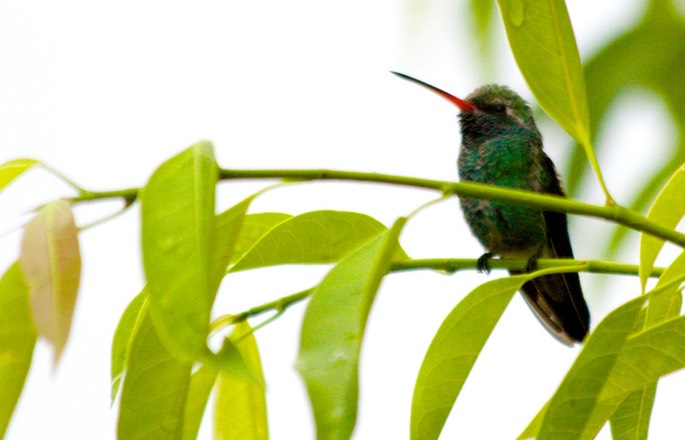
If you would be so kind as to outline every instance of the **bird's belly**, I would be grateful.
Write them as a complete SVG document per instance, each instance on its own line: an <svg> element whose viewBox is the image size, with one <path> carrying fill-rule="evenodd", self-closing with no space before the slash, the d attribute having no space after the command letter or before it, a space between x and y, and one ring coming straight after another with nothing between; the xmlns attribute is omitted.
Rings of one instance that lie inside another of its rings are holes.
<svg viewBox="0 0 685 440"><path fill-rule="evenodd" d="M527 258L538 252L545 243L546 239L543 216L540 210L516 203L461 198L460 202L466 221L474 235L488 251L510 258Z"/></svg>

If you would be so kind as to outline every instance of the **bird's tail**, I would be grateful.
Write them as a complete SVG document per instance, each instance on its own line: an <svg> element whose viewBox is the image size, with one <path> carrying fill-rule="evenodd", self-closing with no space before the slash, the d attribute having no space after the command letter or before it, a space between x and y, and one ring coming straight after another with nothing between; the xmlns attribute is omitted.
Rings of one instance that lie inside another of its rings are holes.
<svg viewBox="0 0 685 440"><path fill-rule="evenodd" d="M521 290L525 299L543 325L560 341L569 345L575 342L582 342L588 332L590 316L588 308L583 296L579 278L577 273L560 273L558 274L544 275L527 282L523 285Z"/></svg>

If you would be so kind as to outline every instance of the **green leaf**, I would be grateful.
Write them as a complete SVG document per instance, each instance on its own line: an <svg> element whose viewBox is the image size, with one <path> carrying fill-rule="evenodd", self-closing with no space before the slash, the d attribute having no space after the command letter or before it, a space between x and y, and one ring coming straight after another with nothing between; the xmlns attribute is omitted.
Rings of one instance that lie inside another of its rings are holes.
<svg viewBox="0 0 685 440"><path fill-rule="evenodd" d="M412 440L437 439L452 408L472 368L495 326L514 294L528 278L523 275L492 280L479 286L457 304L443 322L430 345L422 363L415 386L412 404L410 437Z"/></svg>
<svg viewBox="0 0 685 440"><path fill-rule="evenodd" d="M564 0L498 0L508 39L515 58L523 75L542 108L574 138L584 145L590 145L589 118L584 81L581 63L573 31Z"/></svg>
<svg viewBox="0 0 685 440"><path fill-rule="evenodd" d="M242 321L236 325L234 332L230 339L236 348L237 352L251 372L253 379L245 378L243 374L237 373L234 368L222 368L216 392L216 401L214 417L214 435L216 440L268 440L267 410L263 374L257 344L251 329L247 321Z"/></svg>
<svg viewBox="0 0 685 440"><path fill-rule="evenodd" d="M20 265L30 289L30 299L32 315L39 335L43 337L54 347L54 364L58 362L68 338L79 286L81 265L77 230L69 203L63 200L58 200L44 206L26 226L21 247Z"/></svg>
<svg viewBox="0 0 685 440"><path fill-rule="evenodd" d="M183 433L183 417L190 384L191 364L180 361L165 349L147 312L147 307L144 307L139 324L135 331L129 351L126 376L123 384L118 423L118 440L139 440L148 439L153 440L176 439L181 438Z"/></svg>
<svg viewBox="0 0 685 440"><path fill-rule="evenodd" d="M243 226L246 216L246 212L250 204L255 196L253 195L220 214L216 218L216 240L213 247L215 252L212 271L215 282L214 290L218 289L221 279L225 276L227 267L237 245L240 241Z"/></svg>
<svg viewBox="0 0 685 440"><path fill-rule="evenodd" d="M166 162L157 169L143 190L141 196L143 261L149 297L149 313L163 343L175 355L188 360L195 360L210 354L205 342L209 332L210 313L216 292L216 264L217 253L214 248L216 238L214 202L218 171L211 144L207 142L200 142Z"/></svg>
<svg viewBox="0 0 685 440"><path fill-rule="evenodd" d="M3 438L20 395L31 364L32 356L37 334L31 315L29 300L29 289L24 280L19 266L16 262L9 268L0 281L0 389L2 393L0 400L0 438Z"/></svg>
<svg viewBox="0 0 685 440"><path fill-rule="evenodd" d="M379 233L365 244L343 258L327 275L314 292L306 311L303 322L300 350L297 362L297 369L305 381L314 412L318 440L349 438L354 428L356 417L358 389L358 366L361 343L368 314L382 279L389 269L392 258L398 250L397 238L406 220L401 217L391 229Z"/></svg>
<svg viewBox="0 0 685 440"><path fill-rule="evenodd" d="M382 231L387 229L384 225L369 216L353 212L337 211L313 211L294 217L279 223L259 240L230 270L231 272L281 264L328 263L337 261ZM404 254L400 249L397 257L401 259Z"/></svg>
<svg viewBox="0 0 685 440"><path fill-rule="evenodd" d="M589 336L583 349L548 404L544 415L538 414L535 418L542 417L542 422L528 427L525 432L527 437L550 438L585 438L593 414L603 389L609 378L630 333L635 327L635 323L639 319L642 306L649 296L641 296L630 301L611 312ZM620 404L622 400L617 400L614 407ZM536 426L539 432L531 432ZM605 417L611 416L611 411Z"/></svg>
<svg viewBox="0 0 685 440"><path fill-rule="evenodd" d="M145 316L140 313L147 297L147 293L144 289L130 302L121 317L113 338L111 358L111 380L112 384L111 393L111 399L113 403L117 395L125 373L127 359L134 329L139 325L139 319Z"/></svg>
<svg viewBox="0 0 685 440"><path fill-rule="evenodd" d="M647 216L649 220L666 227L675 228L678 223L685 214L685 204L681 202L685 199L685 166L681 166L672 176L655 200ZM645 285L650 273L654 266L654 262L664 244L664 240L647 234L642 233L640 236L640 265L639 270L640 278L644 290Z"/></svg>
<svg viewBox="0 0 685 440"><path fill-rule="evenodd" d="M657 383L653 382L629 394L614 412L610 404L604 403L607 408L606 413L614 413L611 417L611 426L613 437L617 439L632 439L647 438L648 428L656 392ZM655 288L662 288L657 293L653 294L646 309L644 328L648 328L679 315L682 303L682 295L678 285L672 283L685 272L685 252L682 252L679 257L674 260L660 278ZM596 422L596 433L600 429L606 417ZM606 402L617 402L615 398ZM670 283L672 287L663 288ZM593 419L597 418L593 414Z"/></svg>
<svg viewBox="0 0 685 440"><path fill-rule="evenodd" d="M630 440L647 439L650 419L656 392L657 383L655 382L631 393L621 404L611 419L611 426L612 438L615 440Z"/></svg>
<svg viewBox="0 0 685 440"><path fill-rule="evenodd" d="M277 225L293 217L289 214L273 212L260 213L250 214L246 216L231 258L230 259L232 265L243 258L246 253L265 235Z"/></svg>
<svg viewBox="0 0 685 440"><path fill-rule="evenodd" d="M564 0L498 0L509 43L520 70L541 107L563 128L582 145L608 199L611 199L602 178L592 145L587 100L582 67L573 31Z"/></svg>
<svg viewBox="0 0 685 440"><path fill-rule="evenodd" d="M217 369L210 365L204 365L192 374L185 409L183 431L183 440L192 440L196 439L209 397L217 377Z"/></svg>
<svg viewBox="0 0 685 440"><path fill-rule="evenodd" d="M20 175L35 165L39 164L38 161L31 159L16 159L18 160L13 160L0 165L0 191Z"/></svg>

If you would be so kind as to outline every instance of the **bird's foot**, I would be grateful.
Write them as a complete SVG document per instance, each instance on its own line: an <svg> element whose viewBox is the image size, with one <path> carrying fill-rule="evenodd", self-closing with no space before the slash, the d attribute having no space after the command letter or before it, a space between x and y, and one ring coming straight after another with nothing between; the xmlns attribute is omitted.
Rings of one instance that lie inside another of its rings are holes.
<svg viewBox="0 0 685 440"><path fill-rule="evenodd" d="M478 258L476 268L478 273L482 273L489 274L491 270L489 266L489 260L494 257L495 254L490 252L486 252Z"/></svg>
<svg viewBox="0 0 685 440"><path fill-rule="evenodd" d="M540 249L540 250L530 257L526 265L526 272L528 273L536 271L538 267L538 260L542 254L542 249Z"/></svg>

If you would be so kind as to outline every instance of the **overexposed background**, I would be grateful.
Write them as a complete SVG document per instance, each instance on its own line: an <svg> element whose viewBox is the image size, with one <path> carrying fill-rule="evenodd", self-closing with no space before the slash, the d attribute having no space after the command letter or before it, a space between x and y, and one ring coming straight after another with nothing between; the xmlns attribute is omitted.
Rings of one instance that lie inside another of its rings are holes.
<svg viewBox="0 0 685 440"><path fill-rule="evenodd" d="M200 139L213 141L220 166L227 168L328 168L383 172L455 181L459 136L455 108L432 94L388 74L388 69L405 72L462 96L484 82L505 83L532 99L509 53L500 28L494 72L483 71L467 12L470 2L441 0L426 3L381 1L138 1L101 2L71 1L5 1L0 4L0 162L20 157L38 158L90 190L142 186L158 164ZM139 248L139 211L136 207L119 218L82 233L83 278L71 337L58 368L52 372L50 348L39 342L27 383L6 438L10 439L114 439L117 405L110 407L109 352L118 317L144 283ZM407 438L412 387L424 352L446 313L471 289L487 279L482 274L462 273L451 276L417 272L387 276L371 314L363 349L357 439ZM522 430L554 390L579 351L562 346L549 336L517 296L503 317L466 384L443 433L444 438L512 438ZM303 304L257 332L268 388L269 419L272 439L313 439L313 423L305 391L293 368ZM662 107L643 92L623 97L615 110L622 127L611 127L599 140L607 145L600 158L608 184L619 201L634 188L635 175L655 163L660 151L644 148L675 136ZM388 224L437 195L428 192L379 186L329 183L296 185L270 192L256 200L250 212L281 211L295 214L318 208L363 211ZM427 210L410 222L400 240L412 257L478 257L483 251L465 227L455 199ZM230 275L222 286L214 313L235 312L316 284L327 268L285 268ZM33 207L73 192L45 171L32 171L0 194L0 260L2 271L17 257L21 225ZM610 0L602 2L568 2L583 58L597 50L612 34L635 23L642 11L642 1ZM679 412L685 379L676 375L660 386L651 427L654 438L683 438ZM583 281L595 324L614 306L639 292L638 279L626 278L612 284L584 274ZM572 218L571 233L577 258L598 258L605 229L600 221ZM567 156L571 140L551 123L541 126L549 155L560 163ZM220 209L262 187L264 182L222 183ZM118 209L118 203L100 203L76 210L82 225ZM594 182L577 195L589 203L603 202ZM211 438L211 425L204 423L201 438Z"/></svg>

